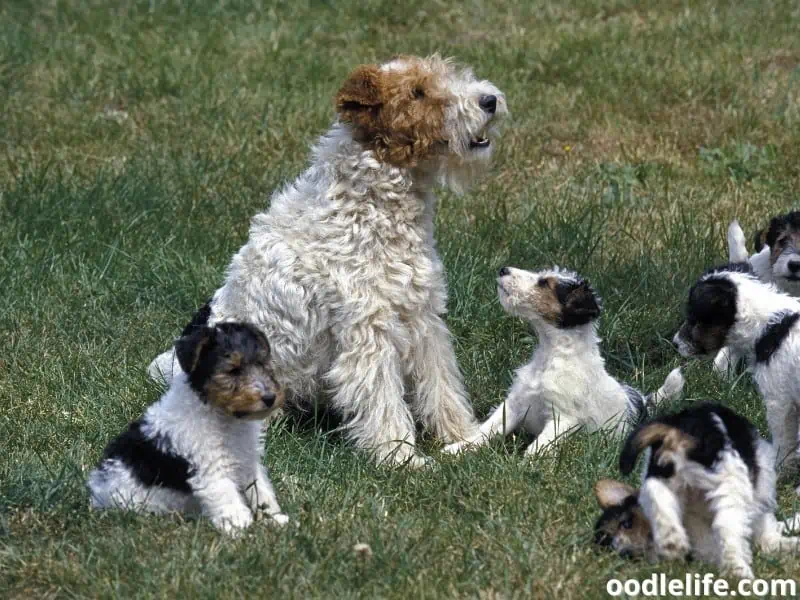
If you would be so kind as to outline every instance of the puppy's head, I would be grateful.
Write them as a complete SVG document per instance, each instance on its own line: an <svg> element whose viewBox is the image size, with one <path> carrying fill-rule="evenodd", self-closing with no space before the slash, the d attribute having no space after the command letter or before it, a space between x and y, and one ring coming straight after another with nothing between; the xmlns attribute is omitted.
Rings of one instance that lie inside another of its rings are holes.
<svg viewBox="0 0 800 600"><path fill-rule="evenodd" d="M503 266L497 279L498 297L503 308L509 313L524 319L534 324L542 324L564 329L574 328L592 323L601 315L601 302L587 281L574 273L556 268L549 270L533 272Z"/></svg>
<svg viewBox="0 0 800 600"><path fill-rule="evenodd" d="M686 319L672 340L682 356L707 355L714 354L724 346L728 335L736 320L738 292L736 282L731 274L740 270L739 265L735 264L726 267L715 269L701 277L691 288L686 306Z"/></svg>
<svg viewBox="0 0 800 600"><path fill-rule="evenodd" d="M400 56L382 65L362 65L351 73L336 96L335 103L340 120L353 126L356 138L370 145L382 160L397 166L410 168L437 157L442 168L452 159L457 163L487 161L491 153L490 126L508 113L504 95L490 82L476 79L469 69L457 67L452 61L434 55L429 57Z"/></svg>
<svg viewBox="0 0 800 600"><path fill-rule="evenodd" d="M650 525L638 502L638 490L625 483L606 479L596 482L594 490L597 501L603 512L595 524L594 535L594 543L603 547L610 548L624 557L652 557L655 550Z"/></svg>
<svg viewBox="0 0 800 600"><path fill-rule="evenodd" d="M273 376L270 360L270 347L264 334L252 325L235 322L226 322L210 327L196 327L188 334L178 339L175 345L176 355L183 370L187 373L190 384L201 399L221 409L234 417L249 420L265 419L270 413L282 405L283 394Z"/></svg>
<svg viewBox="0 0 800 600"><path fill-rule="evenodd" d="M770 262L774 280L781 288L794 295L800 295L800 211L794 211L773 218L765 234L761 232L756 234L756 251L760 250L763 242L770 248Z"/></svg>

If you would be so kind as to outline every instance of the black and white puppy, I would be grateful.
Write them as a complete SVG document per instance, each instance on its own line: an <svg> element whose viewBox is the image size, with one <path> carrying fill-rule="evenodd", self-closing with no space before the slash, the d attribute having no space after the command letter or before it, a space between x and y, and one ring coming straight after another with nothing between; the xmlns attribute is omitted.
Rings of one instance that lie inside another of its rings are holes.
<svg viewBox="0 0 800 600"><path fill-rule="evenodd" d="M744 234L737 220L732 221L728 229L729 262L748 266L756 277L764 283L773 283L782 291L792 296L800 297L800 211L794 211L772 218L767 229L758 231L755 236L754 254L749 256L746 247ZM726 346L716 355L713 369L725 378L735 372L735 367L743 358Z"/></svg>
<svg viewBox="0 0 800 600"><path fill-rule="evenodd" d="M691 552L699 559L712 563L730 574L744 578L753 578L751 541L767 552L793 551L800 546L800 538L782 536L800 523L800 517L793 518L790 523L779 523L774 514L777 505L775 487L774 453L770 444L761 438L753 425L743 417L723 406L712 404L699 404L678 413L659 418L641 426L629 436L620 456L620 471L627 475L633 470L639 454L645 449L646 462L640 490L614 480L600 480L595 487L596 498L603 511L595 526L595 543L609 547L625 556L642 556L649 560L685 558Z"/></svg>
<svg viewBox="0 0 800 600"><path fill-rule="evenodd" d="M119 508L159 513L176 512L206 515L217 528L231 534L250 526L255 512L262 510L276 523L285 524L289 518L282 513L262 460L264 444L262 422L283 404L283 394L274 380L270 358L270 348L264 333L249 324L226 322L210 327L189 325L174 347L183 372L172 380L170 388L137 420L107 446L100 464L89 476L88 484L91 494L91 506L96 509Z"/></svg>
<svg viewBox="0 0 800 600"><path fill-rule="evenodd" d="M587 280L573 272L558 268L535 272L506 267L500 270L497 284L499 301L506 311L529 322L537 332L538 344L530 361L516 371L513 384L504 403L497 407L472 438L446 446L445 451L455 453L469 446L478 447L496 435L505 435L522 426L537 439L526 449L529 455L547 447L560 435L582 428L591 432L606 427L622 433L625 428L637 424L646 417L648 404L652 407L666 399L676 397L682 390L684 381L679 369L673 370L658 391L646 397L636 389L618 381L607 372L597 333L597 322L601 313L601 301Z"/></svg>
<svg viewBox="0 0 800 600"><path fill-rule="evenodd" d="M691 288L686 308L686 320L672 340L683 356L713 355L726 345L738 356L745 357L764 402L771 434L780 461L795 459L800 424L798 410L800 406L800 379L796 376L800 364L800 300L780 291L775 285L763 283L751 274L742 272L724 267L712 270L702 276Z"/></svg>

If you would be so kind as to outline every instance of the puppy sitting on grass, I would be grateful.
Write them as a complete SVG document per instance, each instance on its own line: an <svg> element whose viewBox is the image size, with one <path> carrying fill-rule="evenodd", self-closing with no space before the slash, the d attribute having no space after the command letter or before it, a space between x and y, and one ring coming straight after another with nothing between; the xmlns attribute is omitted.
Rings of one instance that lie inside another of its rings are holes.
<svg viewBox="0 0 800 600"><path fill-rule="evenodd" d="M626 424L637 425L647 414L647 407L679 395L685 382L678 368L670 373L663 387L646 398L637 390L619 382L607 373L596 329L601 310L600 301L587 281L574 273L556 268L537 273L505 267L500 270L497 282L499 300L506 311L530 322L536 331L539 342L530 361L516 372L513 383L505 402L496 409L473 438L445 446L445 451L455 453L467 446L480 446L496 435L506 435L521 425L537 439L526 449L529 455L548 446L561 434L583 427L592 432L609 425L621 433Z"/></svg>
<svg viewBox="0 0 800 600"><path fill-rule="evenodd" d="M646 462L640 491L619 481L601 480L595 485L595 494L603 513L595 525L595 543L612 548L624 556L642 556L653 562L656 558L683 559L691 551L700 559L716 565L730 574L744 578L753 578L750 540L767 552L793 551L800 547L800 538L783 536L788 530L796 528L800 521L796 516L789 524L778 522L774 514L776 506L774 451L747 419L721 405L703 404L647 423L631 434L620 455L620 471L628 475L633 469L639 454L646 449Z"/></svg>
<svg viewBox="0 0 800 600"><path fill-rule="evenodd" d="M249 527L257 510L264 510L277 524L286 524L288 517L282 514L262 459L263 450L262 421L282 404L283 396L273 377L270 361L270 348L266 338L257 328L244 323L226 322L210 327L189 328L174 346L183 373L175 378L166 393L107 447L100 463L88 478L92 507L98 509L114 508L140 510L156 513L178 512L205 515L217 528L229 533Z"/></svg>

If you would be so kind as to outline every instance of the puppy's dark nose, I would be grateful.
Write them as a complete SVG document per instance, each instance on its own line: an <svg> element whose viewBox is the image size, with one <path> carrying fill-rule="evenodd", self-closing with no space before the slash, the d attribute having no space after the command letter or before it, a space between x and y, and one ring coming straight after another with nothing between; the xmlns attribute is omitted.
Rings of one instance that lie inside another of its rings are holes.
<svg viewBox="0 0 800 600"><path fill-rule="evenodd" d="M479 105L481 109L488 113L493 114L496 112L497 98L495 95L483 95L479 100Z"/></svg>
<svg viewBox="0 0 800 600"><path fill-rule="evenodd" d="M800 269L800 261L792 261L787 264L787 267L791 273L797 273Z"/></svg>
<svg viewBox="0 0 800 600"><path fill-rule="evenodd" d="M498 274L501 278L505 276L510 275L510 269L507 267L503 267L499 270Z"/></svg>
<svg viewBox="0 0 800 600"><path fill-rule="evenodd" d="M266 393L262 396L261 400L267 408L272 407L274 403L276 398L275 394L271 393Z"/></svg>

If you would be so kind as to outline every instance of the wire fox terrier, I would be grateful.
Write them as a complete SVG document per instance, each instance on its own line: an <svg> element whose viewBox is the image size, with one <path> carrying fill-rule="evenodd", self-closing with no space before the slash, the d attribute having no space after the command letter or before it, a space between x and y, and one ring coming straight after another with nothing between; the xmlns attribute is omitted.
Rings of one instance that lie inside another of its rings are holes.
<svg viewBox="0 0 800 600"><path fill-rule="evenodd" d="M205 515L217 528L233 534L249 526L261 509L277 524L285 524L289 518L282 513L266 470L262 463L264 442L261 422L281 405L284 398L273 377L270 361L270 347L262 332L247 324L225 322L212 327L193 327L191 332L177 340L175 348L183 373L174 377L170 387L162 397L107 446L101 462L88 479L92 507L97 509L118 508L160 513L175 512Z"/></svg>
<svg viewBox="0 0 800 600"><path fill-rule="evenodd" d="M800 211L795 211L772 218L767 231L759 230L755 235L755 254L748 256L744 234L737 220L730 222L728 230L729 262L745 265L749 265L754 275L764 283L773 283L781 290L792 296L800 297ZM714 370L725 377L735 372L735 367L743 358L725 347L716 356L714 362Z"/></svg>
<svg viewBox="0 0 800 600"><path fill-rule="evenodd" d="M723 267L705 273L691 288L686 308L686 320L672 339L683 356L706 355L718 352L724 346L729 346L735 355L745 357L757 387L764 401L769 427L779 462L795 462L800 421L800 380L796 376L800 360L800 300L783 293L775 285L763 283L751 274Z"/></svg>
<svg viewBox="0 0 800 600"><path fill-rule="evenodd" d="M427 462L415 449L415 420L446 442L471 436L477 426L444 319L447 300L446 278L433 234L437 200L432 190L437 182L459 191L486 169L493 150L493 125L508 113L504 96L491 82L476 79L473 73L435 55L427 58L403 56L382 65L363 65L352 71L335 98L338 119L313 149L311 165L300 177L274 194L269 209L253 218L248 241L232 259L224 285L214 294L207 309L209 324L225 318L254 321L272 340L276 378L287 391L287 402L303 406L323 389L330 393L330 406L345 419L344 429L358 446L372 451L377 459L420 466ZM159 356L150 366L151 376L171 378L174 364L172 351ZM414 393L405 401L407 388Z"/></svg>
<svg viewBox="0 0 800 600"><path fill-rule="evenodd" d="M782 536L800 525L800 517L796 516L788 522L778 523L774 513L777 506L775 482L774 451L748 420L723 406L712 404L701 404L642 425L629 436L620 455L620 471L626 475L632 472L639 454L645 449L645 463L640 490L621 482L605 479L596 483L595 495L603 512L595 526L595 543L612 548L623 556L644 557L648 560L685 558L691 552L698 558L716 565L723 570L741 578L752 578L751 539L764 551L771 553L793 551L800 547L800 538Z"/></svg>
<svg viewBox="0 0 800 600"><path fill-rule="evenodd" d="M485 444L491 437L507 434L522 426L537 439L525 450L529 455L547 447L560 435L582 427L591 432L606 427L614 428L619 435L628 426L638 424L647 414L647 408L680 394L684 383L680 370L676 369L669 374L662 388L645 398L638 390L619 382L607 373L596 329L602 303L587 281L572 272L557 268L537 272L505 267L500 270L497 285L500 303L507 312L528 321L535 329L539 342L529 363L516 371L512 386L504 403L498 406L474 436L446 447L445 451L455 453L465 448Z"/></svg>

